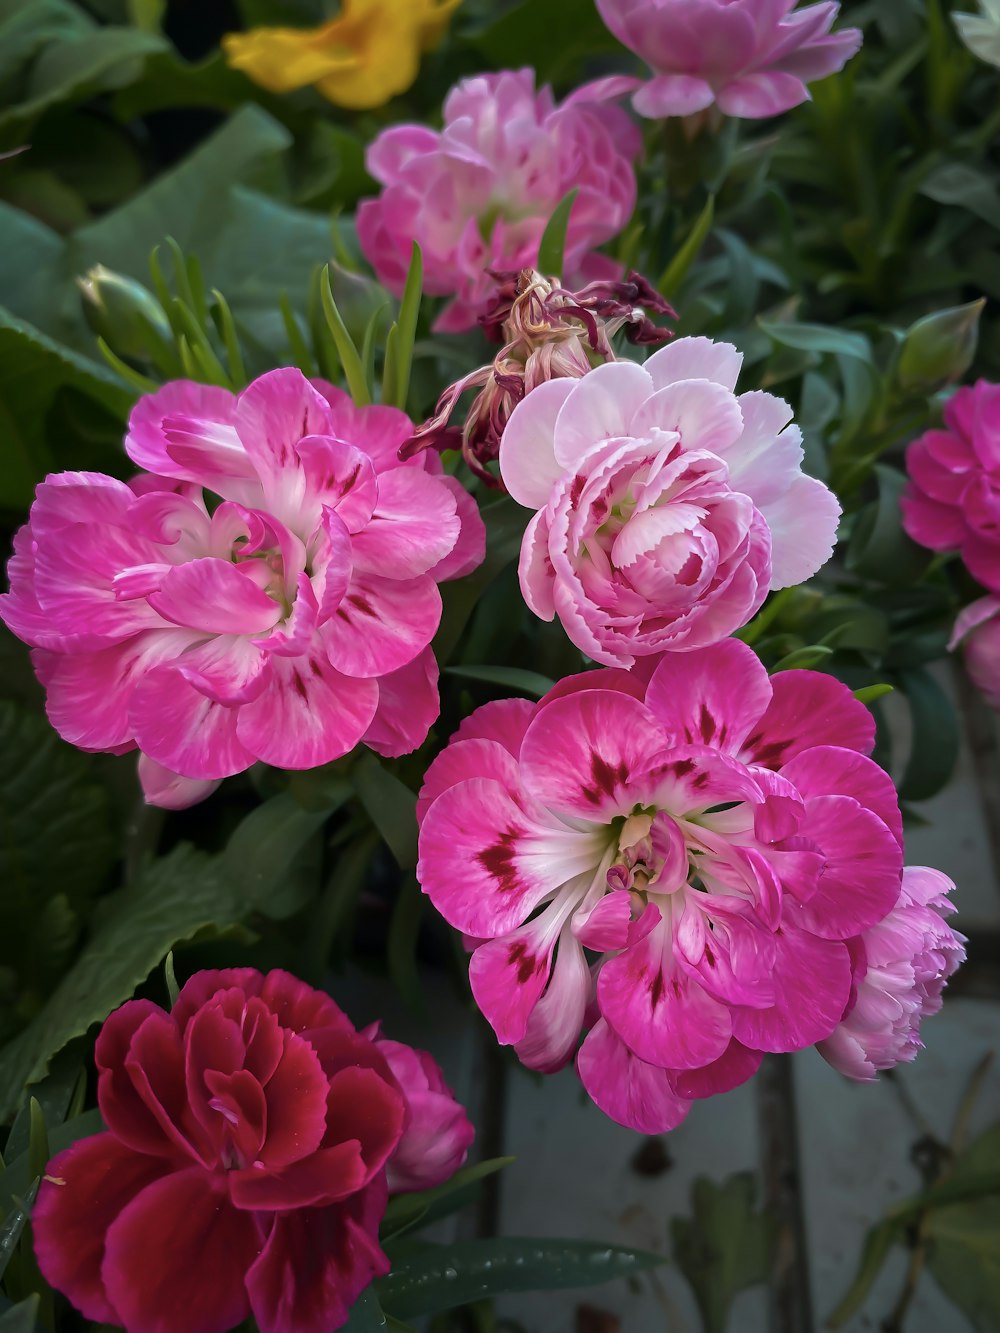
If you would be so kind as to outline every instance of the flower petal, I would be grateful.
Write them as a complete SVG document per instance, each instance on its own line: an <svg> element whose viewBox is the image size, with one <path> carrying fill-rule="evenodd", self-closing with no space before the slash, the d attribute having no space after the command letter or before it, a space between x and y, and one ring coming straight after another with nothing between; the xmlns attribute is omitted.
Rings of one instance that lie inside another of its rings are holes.
<svg viewBox="0 0 1000 1333"><path fill-rule="evenodd" d="M499 455L501 476L508 492L518 503L533 509L540 509L547 504L553 487L563 474L563 466L555 460L554 443L556 419L575 386L575 381L568 379L553 379L539 384L532 393L514 408L503 432Z"/></svg>
<svg viewBox="0 0 1000 1333"><path fill-rule="evenodd" d="M787 670L771 678L772 700L745 745L741 757L761 766L778 770L794 756L815 746L829 744L854 750L866 755L873 749L875 740L875 721L867 707L855 699L848 687L833 677L822 673L804 670Z"/></svg>
<svg viewBox="0 0 1000 1333"><path fill-rule="evenodd" d="M562 473L574 471L587 454L603 441L631 435L629 424L642 404L654 393L652 382L647 370L633 362L621 361L600 365L579 380L569 382L573 387L556 419L554 439L555 457ZM536 390L523 401L529 408L534 399Z"/></svg>
<svg viewBox="0 0 1000 1333"><path fill-rule="evenodd" d="M606 1021L601 1019L587 1036L577 1057L577 1069L581 1080L591 1099L611 1119L624 1126L646 1134L659 1134L675 1128L687 1115L691 1103L676 1095L668 1071L646 1063L634 1055L614 1033Z"/></svg>
<svg viewBox="0 0 1000 1333"><path fill-rule="evenodd" d="M370 573L355 573L333 619L334 631L326 641L330 665L347 675L361 677L388 674L411 662L427 647L437 630L441 615L441 597L435 582L427 575L397 580Z"/></svg>
<svg viewBox="0 0 1000 1333"><path fill-rule="evenodd" d="M646 705L657 717L673 744L709 744L727 755L736 756L771 702L772 688L766 670L751 648L737 640L726 640L712 647L681 654L665 654L650 679L645 696Z"/></svg>

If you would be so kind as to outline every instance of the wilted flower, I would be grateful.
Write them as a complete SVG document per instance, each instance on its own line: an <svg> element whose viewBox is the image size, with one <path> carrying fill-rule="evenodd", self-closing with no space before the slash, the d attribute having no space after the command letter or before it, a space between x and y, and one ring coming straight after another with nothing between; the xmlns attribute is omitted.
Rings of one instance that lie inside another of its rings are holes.
<svg viewBox="0 0 1000 1333"><path fill-rule="evenodd" d="M593 1100L612 1118L650 1134L674 1127L694 1100L727 1090L752 1076L763 1052L800 1050L833 1034L849 1004L853 972L848 942L885 919L900 899L903 826L892 778L866 756L874 744L874 719L843 684L822 673L789 669L771 678L750 648L732 638L709 649L663 657L651 675L599 669L562 681L537 705L521 700L494 701L471 715L429 769L419 803L421 885L448 923L479 942L469 964L473 996L499 1036L531 1068L550 1072L572 1059L582 1030L591 1029L578 1055L578 1071Z"/></svg>
<svg viewBox="0 0 1000 1333"><path fill-rule="evenodd" d="M327 1333L345 1323L351 1302L390 1266L377 1241L387 1199L386 1164L400 1141L406 1114L403 1095L376 1045L358 1033L333 1001L287 973L236 969L197 973L183 988L170 1014L147 1000L129 1001L108 1018L97 1041L98 1101L107 1131L77 1142L50 1162L31 1219L41 1272L89 1319L140 1333L226 1333L252 1313L261 1333Z"/></svg>
<svg viewBox="0 0 1000 1333"><path fill-rule="evenodd" d="M725 115L746 118L772 117L809 99L807 84L839 71L861 46L862 33L853 28L830 33L840 5L826 0L795 11L795 0L597 0L599 10L611 33L650 65L655 73L650 81L615 79L612 86L616 92L636 89L632 104L641 115L655 119L697 113L715 103Z"/></svg>
<svg viewBox="0 0 1000 1333"><path fill-rule="evenodd" d="M501 437L511 412L527 393L551 378L580 378L597 365L616 360L611 341L621 329L631 344L657 344L672 337L672 331L654 323L646 312L675 317L675 312L638 272L629 272L623 281L594 281L575 293L529 268L519 272L493 275L500 284L495 303L478 321L492 340L504 344L491 363L474 371L448 388L439 400L435 413L418 431L402 452L404 458L424 447L456 447L460 444L469 467L494 487L500 483L486 465L498 459ZM459 430L447 425L461 396L471 389L480 389Z"/></svg>
<svg viewBox="0 0 1000 1333"><path fill-rule="evenodd" d="M891 912L850 944L854 971L850 1004L842 1022L830 1037L817 1045L820 1052L831 1065L846 1076L861 1081L873 1081L878 1073L914 1059L923 1045L919 1035L922 1020L940 1011L945 983L965 959L965 939L947 924L944 917L955 910L948 896L956 886L942 873L921 866L904 869L899 900Z"/></svg>
<svg viewBox="0 0 1000 1333"><path fill-rule="evenodd" d="M397 451L414 429L404 413L385 407L358 407L340 390L287 368L264 375L239 394L180 380L139 401L132 413L125 449L146 472L129 485L95 473L62 473L42 483L9 565L11 591L0 599L0 617L35 650L34 663L47 691L48 718L63 737L84 750L142 751L149 798L176 807L204 796L208 784L261 761L286 769L312 768L343 756L362 740L383 754L398 755L419 746L438 712L437 667L429 646L440 619L439 581L465 573L482 559L485 533L474 502L455 479L434 474L441 461L431 454L400 465Z"/></svg>
<svg viewBox="0 0 1000 1333"><path fill-rule="evenodd" d="M398 296L403 289L415 240L423 251L426 293L451 298L434 326L440 331L461 331L472 326L486 309L494 283L491 272L537 267L539 243L553 211L572 187L580 191L570 213L565 248L566 272L572 282L614 273L614 264L590 252L618 234L631 217L637 196L633 163L642 147L638 130L618 107L593 105L583 87L557 107L549 87L536 92L533 70L481 75L461 82L447 95L441 132L418 124L396 126L381 133L367 150L367 170L385 187L379 198L362 202L356 222L361 247L382 283Z"/></svg>
<svg viewBox="0 0 1000 1333"><path fill-rule="evenodd" d="M388 1165L389 1190L394 1194L432 1188L444 1183L463 1165L476 1133L464 1109L445 1082L441 1069L428 1053L382 1037L376 1037L375 1046L386 1061L406 1100L407 1117L403 1135Z"/></svg>
<svg viewBox="0 0 1000 1333"><path fill-rule="evenodd" d="M980 14L953 13L952 18L959 34L966 46L980 59L1000 68L1000 0L979 0Z"/></svg>
<svg viewBox="0 0 1000 1333"><path fill-rule="evenodd" d="M461 0L342 0L339 16L327 23L311 29L261 27L223 37L222 45L229 64L269 91L281 93L312 85L330 102L352 109L376 108L408 89L417 77L421 52L429 49L439 40Z"/></svg>
<svg viewBox="0 0 1000 1333"><path fill-rule="evenodd" d="M949 645L951 651L962 645L966 670L972 682L992 708L1000 710L1000 597L989 596L980 599L965 608L957 618Z"/></svg>
<svg viewBox="0 0 1000 1333"><path fill-rule="evenodd" d="M910 445L905 455L910 484L902 500L903 527L914 541L937 552L958 550L973 577L993 592L1000 592L1000 386L983 380L958 390L944 408L944 428L929 430Z"/></svg>
<svg viewBox="0 0 1000 1333"><path fill-rule="evenodd" d="M748 622L771 590L799 584L815 573L832 554L840 509L835 496L821 482L802 473L801 435L787 403L765 392L734 393L743 358L733 345L687 337L655 352L642 366L622 360L597 367L578 380L558 379L539 385L512 411L500 448L500 474L513 499L536 511L524 534L519 569L522 592L530 608L543 620L559 618L572 641L595 662L631 667L637 657L712 644Z"/></svg>

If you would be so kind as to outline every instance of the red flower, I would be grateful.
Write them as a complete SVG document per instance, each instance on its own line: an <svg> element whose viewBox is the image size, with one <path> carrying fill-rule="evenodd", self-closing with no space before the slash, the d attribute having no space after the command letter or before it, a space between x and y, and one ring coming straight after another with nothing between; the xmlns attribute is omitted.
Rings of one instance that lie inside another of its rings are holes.
<svg viewBox="0 0 1000 1333"><path fill-rule="evenodd" d="M385 1165L401 1138L406 1107L387 1064L372 1042L358 1034L334 1002L286 973L237 970L200 972L187 983L170 1014L148 1001L130 1001L109 1017L97 1041L98 1100L108 1131L73 1145L50 1162L32 1217L41 1272L91 1320L124 1326L128 1333L225 1333L252 1313L262 1333L329 1333L346 1321L349 1306L367 1285L390 1268L376 1238L387 1197Z"/></svg>

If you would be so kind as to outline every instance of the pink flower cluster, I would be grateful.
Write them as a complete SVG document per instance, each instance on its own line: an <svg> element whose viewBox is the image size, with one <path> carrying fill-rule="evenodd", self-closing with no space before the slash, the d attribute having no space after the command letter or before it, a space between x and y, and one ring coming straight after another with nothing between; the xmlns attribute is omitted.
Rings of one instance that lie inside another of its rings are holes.
<svg viewBox="0 0 1000 1333"><path fill-rule="evenodd" d="M537 268L540 238L556 206L572 187L579 190L569 221L565 252L568 278L617 277L615 266L590 252L619 234L632 215L637 197L633 163L641 148L641 137L621 109L591 104L585 87L557 106L549 87L536 92L534 71L526 69L467 78L452 90L444 103L444 125L440 133L422 125L399 125L382 132L368 149L367 168L385 188L379 198L362 202L357 217L359 243L382 283L397 295L401 293L415 240L423 250L426 293L450 298L435 326L438 331L458 332L473 326L489 301L494 284L488 271Z"/></svg>
<svg viewBox="0 0 1000 1333"><path fill-rule="evenodd" d="M637 658L668 650L691 650L716 642L748 622L772 590L798 584L815 574L833 552L840 510L836 497L819 481L801 473L802 438L786 402L764 392L734 393L743 358L735 347L705 338L684 338L656 351L642 366L621 360L600 366L578 379L555 379L539 385L514 408L500 446L500 470L506 488L517 501L537 511L525 532L520 561L521 590L530 608L545 621L558 616L571 640L595 661L629 667Z"/></svg>
<svg viewBox="0 0 1000 1333"><path fill-rule="evenodd" d="M745 118L772 117L809 99L807 84L837 72L861 47L862 33L854 27L831 33L840 5L828 0L797 9L795 0L597 0L598 9L611 32L654 69L649 81L617 79L608 83L617 92L638 88L632 101L637 113L652 118L689 115L715 105L726 115Z"/></svg>
<svg viewBox="0 0 1000 1333"><path fill-rule="evenodd" d="M0 617L35 650L33 662L46 689L48 716L59 734L84 750L141 751L140 772L149 800L175 808L202 798L215 782L261 761L285 769L311 768L339 758L361 741L387 756L416 749L438 713L437 666L429 646L441 616L438 582L465 573L482 560L485 533L474 500L428 456L401 465L396 453L414 429L404 413L385 407L358 407L338 389L288 368L266 374L238 394L179 381L140 401L131 417L126 450L145 473L128 485L97 473L63 473L40 484L28 523L16 535L9 593L0 599Z"/></svg>
<svg viewBox="0 0 1000 1333"><path fill-rule="evenodd" d="M473 1129L428 1055L359 1034L332 1000L285 973L237 969L198 973L186 984L169 1014L148 1001L130 1001L108 1018L97 1042L98 1100L107 1131L75 1143L50 1162L32 1216L37 1258L46 1280L69 1297L86 1318L141 1333L225 1333L252 1314L262 1333L327 1333L345 1323L350 1305L373 1278L390 1270L377 1237L389 1190L438 1185L462 1165Z"/></svg>
<svg viewBox="0 0 1000 1333"><path fill-rule="evenodd" d="M886 1049L911 1050L919 1018L960 954L960 945L938 915L932 932L924 917L940 908L947 880L933 877L933 896L922 888L930 872L911 872L902 891L902 824L893 780L870 759L875 726L868 710L831 676L792 670L770 678L750 648L731 639L707 649L661 657L652 671L597 670L562 681L537 706L517 699L488 704L470 716L428 771L420 800L420 882L446 920L477 942L469 970L474 997L498 1035L532 1069L553 1071L573 1059L590 1097L613 1119L647 1133L665 1131L683 1120L693 1100L731 1089L754 1074L763 1052L794 1051L832 1038L847 1014L849 1034L880 1068ZM890 959L906 959L921 995L889 1018L893 1035L865 1045L864 1027L876 1007L870 997L897 984L877 970Z"/></svg>

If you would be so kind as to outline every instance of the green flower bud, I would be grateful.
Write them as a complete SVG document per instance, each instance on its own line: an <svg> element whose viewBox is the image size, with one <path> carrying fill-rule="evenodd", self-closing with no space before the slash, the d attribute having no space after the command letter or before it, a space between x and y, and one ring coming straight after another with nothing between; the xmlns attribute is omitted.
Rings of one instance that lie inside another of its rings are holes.
<svg viewBox="0 0 1000 1333"><path fill-rule="evenodd" d="M81 294L83 311L88 324L94 333L102 338L116 355L130 360L144 362L154 360L158 344L172 343L173 337L169 323L158 301L140 282L98 264L76 281Z"/></svg>
<svg viewBox="0 0 1000 1333"><path fill-rule="evenodd" d="M930 395L962 378L972 363L977 348L980 317L986 301L982 298L969 304L932 313L912 325L903 338L896 369L896 383L904 393Z"/></svg>

